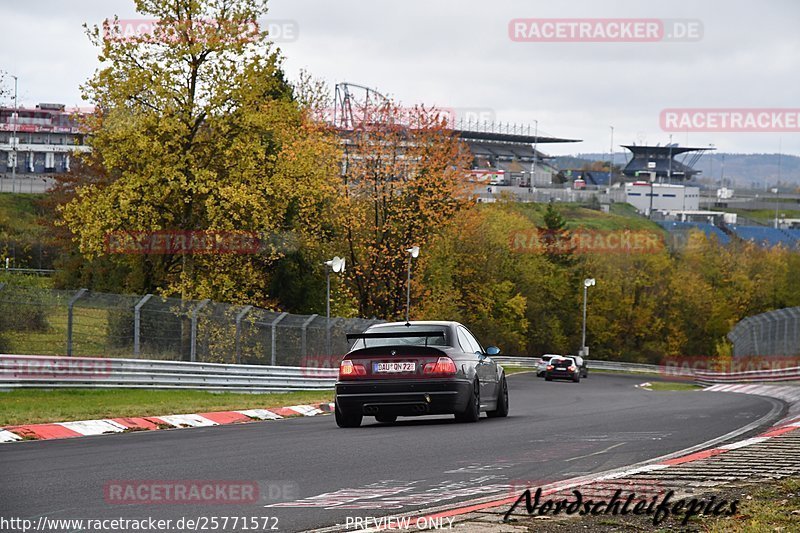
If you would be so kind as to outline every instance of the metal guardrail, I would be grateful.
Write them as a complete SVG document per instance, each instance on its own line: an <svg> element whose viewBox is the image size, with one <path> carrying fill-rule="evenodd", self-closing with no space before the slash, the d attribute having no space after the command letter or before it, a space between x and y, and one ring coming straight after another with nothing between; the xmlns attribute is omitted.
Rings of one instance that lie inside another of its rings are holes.
<svg viewBox="0 0 800 533"><path fill-rule="evenodd" d="M800 381L800 367L787 368L764 370L757 370L727 373L711 372L704 372L698 371L695 375L695 382L703 385L713 384L763 382L773 382Z"/></svg>
<svg viewBox="0 0 800 533"><path fill-rule="evenodd" d="M727 383L772 382L800 381L800 366L795 367L765 370L757 370L725 373L721 372L711 372L682 367L597 360L590 360L587 362L589 369L662 374L671 377L693 377L696 383L704 385ZM530 357L498 356L491 358L504 366L518 368L535 368L540 358Z"/></svg>
<svg viewBox="0 0 800 533"><path fill-rule="evenodd" d="M339 369L331 368L220 364L131 359L87 358L24 355L0 355L0 389L40 388L149 389L180 389L222 392L283 392L301 390L324 390L333 388ZM659 374L667 376L693 376L699 384L781 381L800 381L800 366L781 369L720 373L657 365L597 360L588 360L589 369ZM493 360L506 367L534 368L540 359L536 357L494 356Z"/></svg>
<svg viewBox="0 0 800 533"><path fill-rule="evenodd" d="M608 361L600 360L587 360L588 369L632 372L670 374L671 375L692 375L691 371L669 367L647 364ZM503 366L519 368L535 368L541 358L536 357L495 356L491 358Z"/></svg>
<svg viewBox="0 0 800 533"><path fill-rule="evenodd" d="M302 390L321 390L332 389L339 369L326 368L200 363L148 360L93 358L77 358L38 356L0 355L0 389L40 388L145 389L184 389L220 392L282 392Z"/></svg>

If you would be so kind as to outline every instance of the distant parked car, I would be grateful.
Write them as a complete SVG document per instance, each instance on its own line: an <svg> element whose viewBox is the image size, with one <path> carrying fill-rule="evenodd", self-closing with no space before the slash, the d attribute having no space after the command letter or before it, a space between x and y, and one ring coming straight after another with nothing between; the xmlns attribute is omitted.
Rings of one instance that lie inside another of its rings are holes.
<svg viewBox="0 0 800 533"><path fill-rule="evenodd" d="M570 357L559 357L552 357L546 368L545 375L546 381L551 381L555 379L569 379L575 382L580 382L581 375L580 370L574 359Z"/></svg>
<svg viewBox="0 0 800 533"><path fill-rule="evenodd" d="M541 356L540 360L537 364L537 377L544 377L547 365L551 359L551 358L556 357L561 357L557 354L545 354Z"/></svg>
<svg viewBox="0 0 800 533"><path fill-rule="evenodd" d="M588 378L588 365L585 359L582 356L568 355L566 357L572 358L576 363L579 369L582 378Z"/></svg>

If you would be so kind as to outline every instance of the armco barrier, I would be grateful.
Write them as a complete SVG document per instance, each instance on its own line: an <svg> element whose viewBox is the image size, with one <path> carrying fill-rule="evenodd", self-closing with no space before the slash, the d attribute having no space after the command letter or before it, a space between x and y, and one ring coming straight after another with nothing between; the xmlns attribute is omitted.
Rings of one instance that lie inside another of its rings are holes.
<svg viewBox="0 0 800 533"><path fill-rule="evenodd" d="M109 389L116 388L149 389L190 389L220 392L283 392L297 390L321 390L332 389L339 369L327 368L197 363L154 360L103 358L85 358L25 355L0 355L0 389L39 388L66 388ZM644 364L593 360L588 360L589 369L649 373L662 373L666 375L692 375L685 371L678 373L677 369ZM540 358L527 357L495 356L494 360L506 367L534 368Z"/></svg>
<svg viewBox="0 0 800 533"><path fill-rule="evenodd" d="M648 364L594 360L587 360L588 369L632 372L651 373L658 373L674 375L692 375L690 371L683 370L679 372L677 368L666 367ZM491 359L506 367L525 368L534 368L538 363L541 358L533 357L495 356Z"/></svg>
<svg viewBox="0 0 800 533"><path fill-rule="evenodd" d="M704 372L699 371L695 373L695 381L699 384L707 385L711 384L773 382L800 381L800 367L778 369L745 371L728 373Z"/></svg>
<svg viewBox="0 0 800 533"><path fill-rule="evenodd" d="M238 365L130 359L76 358L45 356L0 355L0 389L39 388L80 388L103 389L120 388L143 389L189 389L219 392L283 392L299 390L321 390L333 388L338 369L332 368L280 367L253 365Z"/></svg>

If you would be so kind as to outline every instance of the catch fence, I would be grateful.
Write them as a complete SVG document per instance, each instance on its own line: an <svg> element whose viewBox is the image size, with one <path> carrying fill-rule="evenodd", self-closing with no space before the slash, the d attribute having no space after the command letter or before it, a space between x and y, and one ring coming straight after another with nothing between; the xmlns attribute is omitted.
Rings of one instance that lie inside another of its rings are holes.
<svg viewBox="0 0 800 533"><path fill-rule="evenodd" d="M356 318L331 318L329 322L325 316L291 314L254 307L214 302L207 300L194 301L148 295L117 295L84 290L53 290L0 284L0 353L119 358L282 366L331 366L328 357L340 356L348 351L346 333L357 333L380 321Z"/></svg>

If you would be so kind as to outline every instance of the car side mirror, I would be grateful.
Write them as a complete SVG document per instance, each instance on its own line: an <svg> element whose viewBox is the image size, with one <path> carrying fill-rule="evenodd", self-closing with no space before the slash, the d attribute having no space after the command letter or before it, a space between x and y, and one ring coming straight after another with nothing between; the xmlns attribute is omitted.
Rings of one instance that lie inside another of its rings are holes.
<svg viewBox="0 0 800 533"><path fill-rule="evenodd" d="M486 354L490 356L494 356L499 354L500 353L500 349L495 346L491 346L486 349Z"/></svg>

